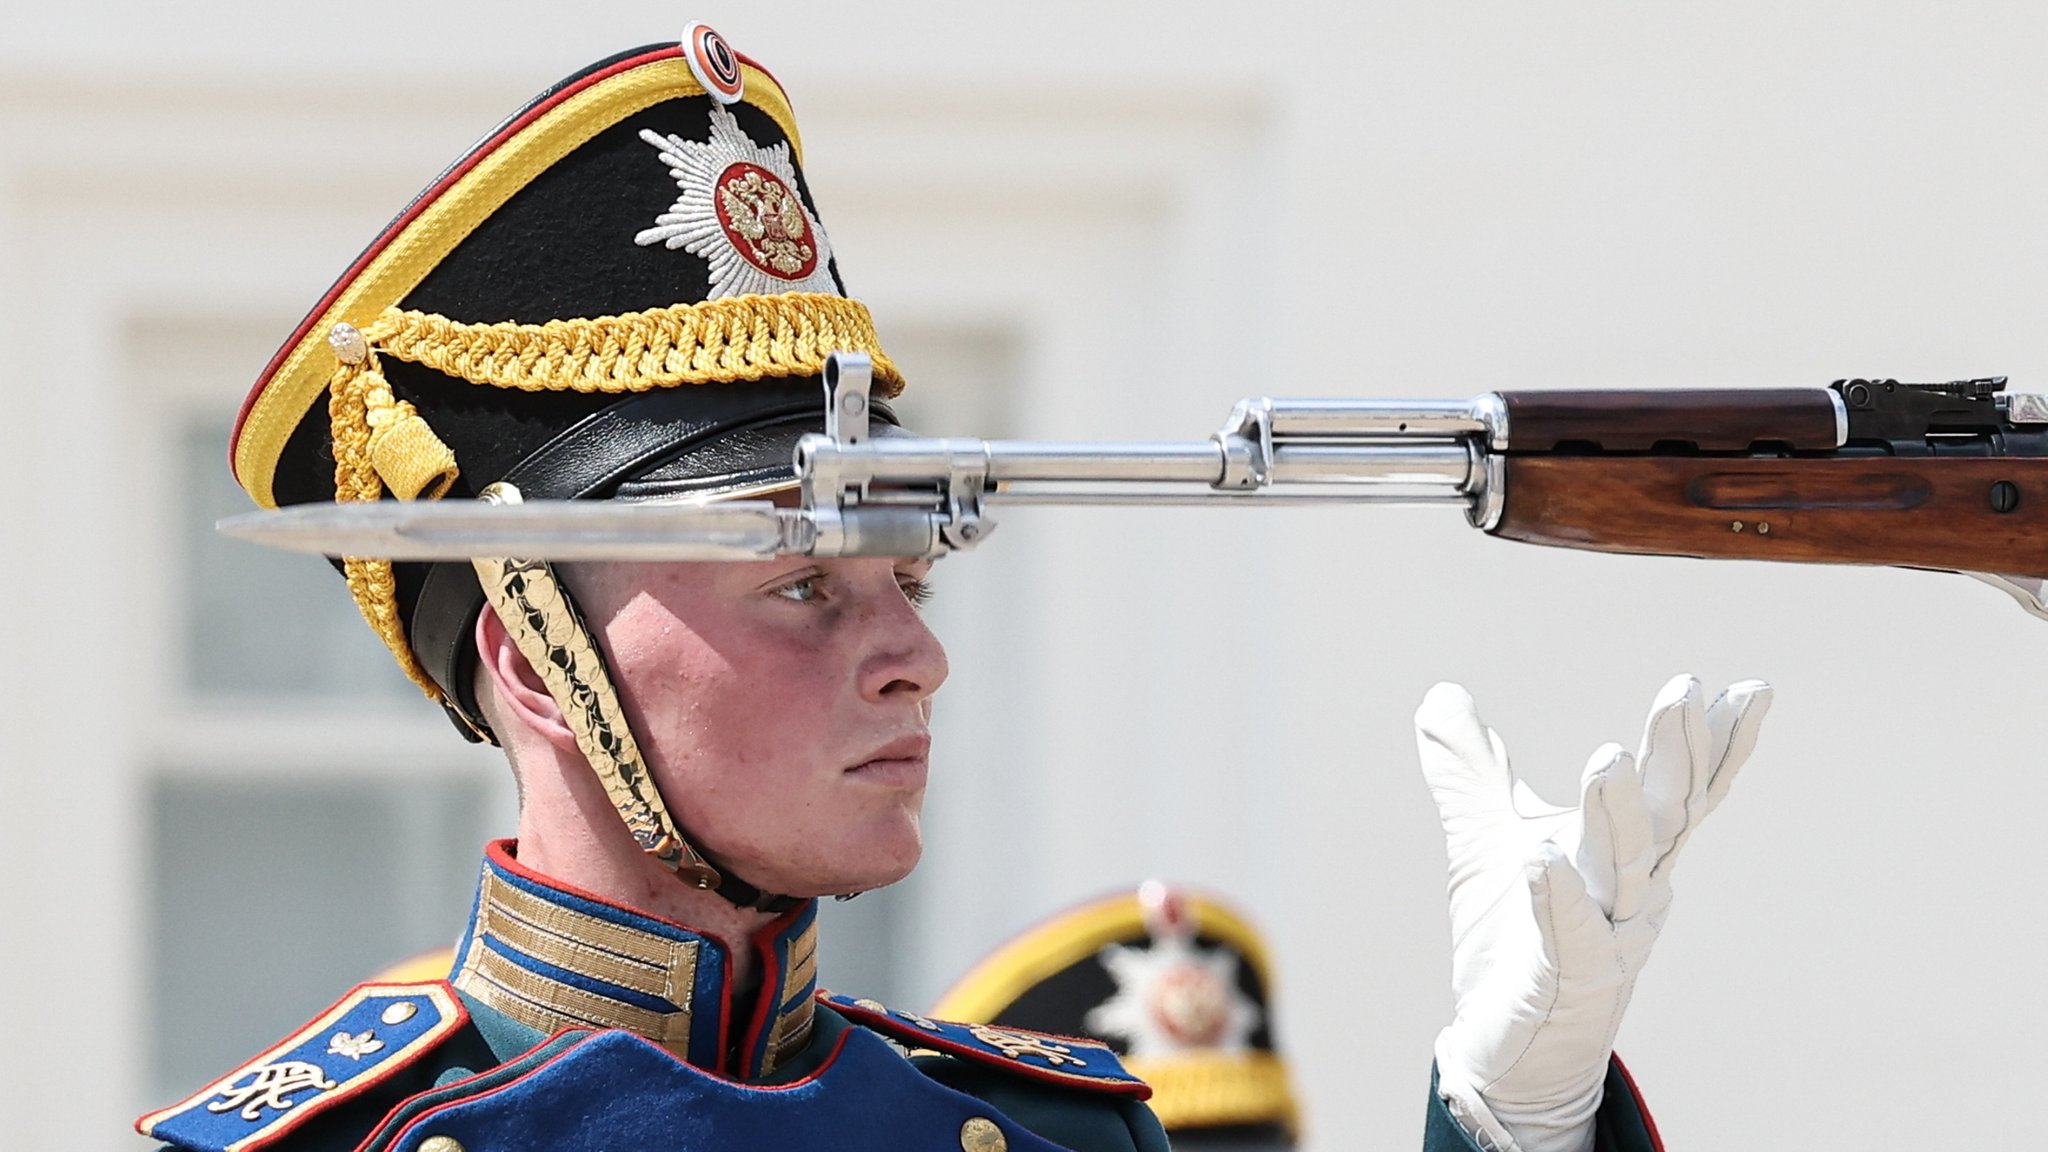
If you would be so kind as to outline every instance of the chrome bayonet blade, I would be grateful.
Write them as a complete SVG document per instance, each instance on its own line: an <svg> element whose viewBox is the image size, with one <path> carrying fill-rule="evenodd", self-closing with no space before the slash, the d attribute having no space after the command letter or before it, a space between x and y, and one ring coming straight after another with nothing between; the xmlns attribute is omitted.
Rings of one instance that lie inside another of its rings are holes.
<svg viewBox="0 0 2048 1152"><path fill-rule="evenodd" d="M306 504L219 519L215 527L223 534L262 545L316 554L414 561L500 557L557 560L741 560L809 554L816 534L808 514L761 501L700 505L582 501L534 501L509 505L472 501L428 502L380 501L348 504Z"/></svg>
<svg viewBox="0 0 2048 1152"><path fill-rule="evenodd" d="M1992 585L2008 594L2030 614L2043 619L2048 619L2048 581L2038 577L1974 572L1966 572L1962 574Z"/></svg>

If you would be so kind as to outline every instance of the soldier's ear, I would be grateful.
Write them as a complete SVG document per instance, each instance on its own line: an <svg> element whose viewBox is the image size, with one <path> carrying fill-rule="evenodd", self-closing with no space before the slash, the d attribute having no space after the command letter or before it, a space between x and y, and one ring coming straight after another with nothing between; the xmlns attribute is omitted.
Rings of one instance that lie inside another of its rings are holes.
<svg viewBox="0 0 2048 1152"><path fill-rule="evenodd" d="M576 741L565 721L561 709L493 609L487 603L479 614L474 635L480 667L498 702L500 716L492 716L494 727L506 722L534 733L555 747L573 753L578 751ZM501 744L508 734L499 731Z"/></svg>

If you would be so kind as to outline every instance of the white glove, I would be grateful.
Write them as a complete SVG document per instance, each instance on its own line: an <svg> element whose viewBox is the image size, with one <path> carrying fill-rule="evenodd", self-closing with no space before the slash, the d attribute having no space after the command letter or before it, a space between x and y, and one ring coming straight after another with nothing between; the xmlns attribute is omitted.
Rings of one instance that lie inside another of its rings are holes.
<svg viewBox="0 0 2048 1152"><path fill-rule="evenodd" d="M1667 683L1654 702L1636 758L1610 743L1595 751L1585 767L1578 810L1548 806L1513 775L1501 738L1483 724L1466 689L1446 682L1431 689L1415 715L1422 771L1440 811L1448 848L1455 1018L1435 1042L1440 1096L1481 1147L1528 1152L1583 1152L1593 1147L1593 1124L1614 1039L1633 986L1668 913L1674 862L1693 830L1719 804L1751 749L1773 693L1761 680L1737 683L1706 709L1697 680L1683 675Z"/></svg>

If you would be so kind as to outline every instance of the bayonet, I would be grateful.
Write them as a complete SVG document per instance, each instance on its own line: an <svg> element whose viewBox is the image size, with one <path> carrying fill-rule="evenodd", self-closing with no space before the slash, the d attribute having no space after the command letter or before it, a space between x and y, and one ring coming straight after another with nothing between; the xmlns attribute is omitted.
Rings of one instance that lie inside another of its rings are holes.
<svg viewBox="0 0 2048 1152"><path fill-rule="evenodd" d="M221 531L266 544L326 554L429 561L505 555L550 559L727 560L775 556L942 555L979 546L1003 504L1227 505L1376 504L1460 506L1474 526L1509 539L1601 551L1930 568L1974 574L2048 619L2048 397L2007 393L2001 376L1924 385L1856 378L1819 389L1508 391L1461 400L1245 399L1209 438L1152 442L1058 442L871 435L868 357L836 352L824 372L825 433L805 436L795 449L797 507L762 501L698 504L614 501L432 502L305 505L223 519Z"/></svg>

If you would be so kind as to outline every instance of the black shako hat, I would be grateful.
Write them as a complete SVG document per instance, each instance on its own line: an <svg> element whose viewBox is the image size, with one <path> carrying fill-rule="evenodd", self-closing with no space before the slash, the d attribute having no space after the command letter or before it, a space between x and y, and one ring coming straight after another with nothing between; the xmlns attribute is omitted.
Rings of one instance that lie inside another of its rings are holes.
<svg viewBox="0 0 2048 1152"><path fill-rule="evenodd" d="M1149 881L1138 887L1063 911L1000 946L956 982L931 1009L931 1017L1086 1038L1113 1047L1129 1070L1154 1088L1150 1103L1177 1148L1211 1147L1239 1152L1293 1148L1299 1133L1299 1111L1285 1063L1274 1041L1271 1008L1272 970L1265 942L1255 928L1226 902L1206 893Z"/></svg>
<svg viewBox="0 0 2048 1152"><path fill-rule="evenodd" d="M639 48L586 68L533 99L446 170L366 248L275 355L240 412L230 456L237 479L262 508L309 502L473 497L494 482L509 481L530 498L713 500L789 487L796 438L823 428L820 372L835 349L872 355L879 397L894 396L902 381L879 346L867 308L848 297L802 166L802 144L784 91L772 76L700 23L678 43ZM485 734L471 694L472 629L484 597L471 566L347 558L340 562L360 609L410 677L475 735ZM895 423L885 404L875 405L877 420Z"/></svg>

